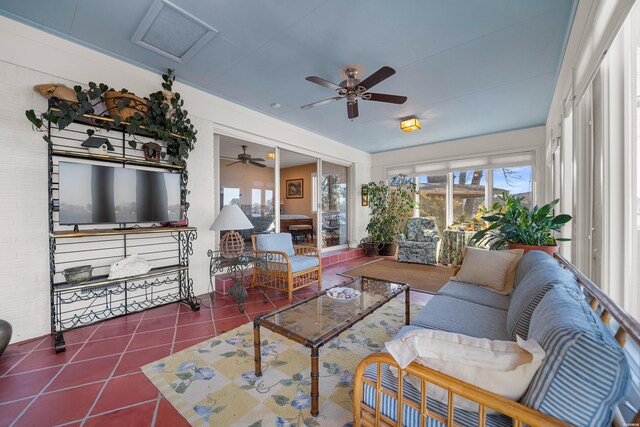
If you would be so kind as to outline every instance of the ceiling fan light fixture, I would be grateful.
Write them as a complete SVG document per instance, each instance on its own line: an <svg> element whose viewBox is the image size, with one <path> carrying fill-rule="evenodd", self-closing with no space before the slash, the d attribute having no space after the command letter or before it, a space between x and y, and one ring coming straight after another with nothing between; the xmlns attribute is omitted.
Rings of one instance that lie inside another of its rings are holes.
<svg viewBox="0 0 640 427"><path fill-rule="evenodd" d="M400 124L400 128L405 132L410 132L414 131L419 130L421 129L421 125L419 120L418 119L414 117L415 118L411 118L401 121Z"/></svg>
<svg viewBox="0 0 640 427"><path fill-rule="evenodd" d="M275 152L267 152L265 156L266 159L269 160L275 160L276 156Z"/></svg>

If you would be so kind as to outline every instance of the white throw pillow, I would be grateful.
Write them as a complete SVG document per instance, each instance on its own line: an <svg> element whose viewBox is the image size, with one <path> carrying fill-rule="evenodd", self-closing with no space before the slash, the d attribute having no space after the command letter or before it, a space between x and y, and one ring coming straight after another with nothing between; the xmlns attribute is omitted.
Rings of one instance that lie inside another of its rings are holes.
<svg viewBox="0 0 640 427"><path fill-rule="evenodd" d="M462 265L456 276L451 280L479 285L502 294L507 294L512 291L516 267L524 253L523 249L504 250L494 251L470 247L466 247Z"/></svg>
<svg viewBox="0 0 640 427"><path fill-rule="evenodd" d="M534 375L544 360L545 352L534 339L524 340L517 336L517 342L492 340L472 337L460 334L436 330L424 329L409 332L397 339L388 342L384 345L402 369L414 361L420 364L515 401L519 400L527 389ZM429 383L428 396L446 404L448 400L448 391ZM478 403L456 396L455 407L472 411L478 411ZM408 374L407 381L421 391L421 380ZM487 414L496 412L487 408Z"/></svg>

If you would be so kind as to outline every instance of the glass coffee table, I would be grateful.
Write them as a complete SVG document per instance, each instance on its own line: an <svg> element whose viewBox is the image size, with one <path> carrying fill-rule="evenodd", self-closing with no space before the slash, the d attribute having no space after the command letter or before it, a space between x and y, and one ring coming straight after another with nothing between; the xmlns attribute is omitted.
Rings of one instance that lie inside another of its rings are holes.
<svg viewBox="0 0 640 427"><path fill-rule="evenodd" d="M274 312L259 316L254 319L255 376L262 377L260 327L268 329L311 349L311 415L318 416L319 378L318 358L319 348L403 292L405 292L405 324L410 324L410 304L409 285L368 278L360 277L321 292L311 297L280 309ZM347 288L343 293L335 292L339 288ZM336 299L342 296L350 299Z"/></svg>

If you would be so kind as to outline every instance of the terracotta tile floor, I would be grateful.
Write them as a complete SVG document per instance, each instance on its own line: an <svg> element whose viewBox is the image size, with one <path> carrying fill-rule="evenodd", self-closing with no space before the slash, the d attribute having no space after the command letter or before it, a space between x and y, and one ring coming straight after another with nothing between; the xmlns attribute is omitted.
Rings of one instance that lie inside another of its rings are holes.
<svg viewBox="0 0 640 427"><path fill-rule="evenodd" d="M9 426L172 426L189 425L139 370L141 366L179 351L248 322L258 315L289 304L285 293L267 290L268 302L264 304L260 291L252 289L246 303L246 313L240 313L230 297L218 295L212 302L207 295L201 296L201 310L193 313L188 306L176 303L110 320L65 333L66 352L54 354L50 336L10 345L0 359L0 427ZM346 281L337 273L373 260L363 257L349 260L323 268L323 287L329 287ZM412 304L426 304L430 295L412 292ZM303 289L294 293L295 300L314 294L313 289Z"/></svg>

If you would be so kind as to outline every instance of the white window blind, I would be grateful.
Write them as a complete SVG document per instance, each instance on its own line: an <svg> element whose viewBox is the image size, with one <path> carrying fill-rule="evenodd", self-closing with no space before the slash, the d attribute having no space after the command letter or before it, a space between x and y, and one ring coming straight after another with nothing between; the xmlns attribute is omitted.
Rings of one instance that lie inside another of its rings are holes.
<svg viewBox="0 0 640 427"><path fill-rule="evenodd" d="M392 167L386 169L386 175L387 179L397 175L402 174L412 177L428 175L443 175L452 172L492 168L492 169L530 165L535 165L535 151L525 152L502 155L484 156L472 157L474 158L448 160Z"/></svg>

